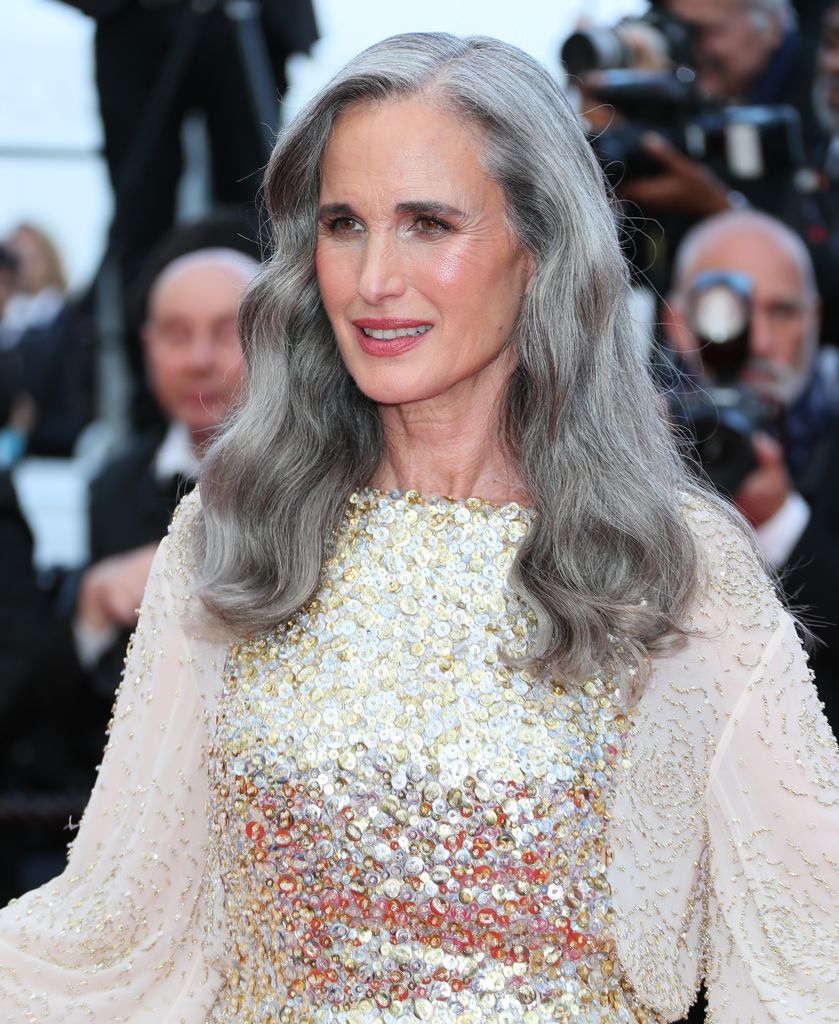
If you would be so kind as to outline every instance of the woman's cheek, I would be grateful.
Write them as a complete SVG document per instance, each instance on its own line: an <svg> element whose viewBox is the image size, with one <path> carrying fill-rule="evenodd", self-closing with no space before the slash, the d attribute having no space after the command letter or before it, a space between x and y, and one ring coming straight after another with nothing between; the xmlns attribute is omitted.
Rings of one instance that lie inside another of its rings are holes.
<svg viewBox="0 0 839 1024"><path fill-rule="evenodd" d="M425 261L424 272L440 286L446 289L457 287L461 288L481 284L481 261L475 258L475 254L466 246L436 251Z"/></svg>
<svg viewBox="0 0 839 1024"><path fill-rule="evenodd" d="M316 276L324 305L329 309L351 298L353 293L353 262L350 254L336 251L325 247L316 249L315 260Z"/></svg>

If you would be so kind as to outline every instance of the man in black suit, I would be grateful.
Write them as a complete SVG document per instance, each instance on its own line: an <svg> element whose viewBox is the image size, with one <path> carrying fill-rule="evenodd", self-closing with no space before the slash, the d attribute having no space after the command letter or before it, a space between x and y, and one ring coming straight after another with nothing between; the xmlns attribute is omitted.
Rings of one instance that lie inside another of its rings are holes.
<svg viewBox="0 0 839 1024"><path fill-rule="evenodd" d="M169 424L164 431L140 437L93 481L90 491L90 566L61 580L51 610L45 594L24 585L33 577L25 526L10 504L6 532L18 531L20 542L9 541L10 550L26 564L6 582L11 610L6 617L16 636L15 678L0 690L0 710L6 711L0 726L0 842L5 854L0 901L45 881L63 867L67 815L78 817L85 804L106 739L106 729L125 654L154 554L180 495L194 485L204 451L234 399L244 370L236 319L240 297L260 264L242 251L215 246L176 256L161 266L151 285L141 332L150 386ZM33 619L30 596L38 601ZM196 237L214 237L202 229Z"/></svg>
<svg viewBox="0 0 839 1024"><path fill-rule="evenodd" d="M161 271L150 290L147 316L141 332L150 387L168 422L165 432L140 437L125 454L107 467L90 487L90 556L93 563L81 578L74 619L75 642L81 661L94 673L98 688L109 701L112 697L125 645L125 631L133 627L152 559L180 495L192 486L198 474L202 454L235 397L243 372L242 351L236 323L239 299L259 265L246 255L229 249L204 249L177 258Z"/></svg>
<svg viewBox="0 0 839 1024"><path fill-rule="evenodd" d="M700 337L721 339L734 297L715 281L721 276L746 290L749 311L744 321L745 360L735 362L736 374L727 386L740 390L752 406L766 411L775 433L756 431L751 438L755 466L733 489L733 500L754 527L768 560L777 568L789 599L798 607L820 641L811 657L819 693L834 731L839 732L839 550L837 409L836 350L818 348L820 306L809 252L797 233L766 214L746 210L710 218L689 232L676 256L673 291L664 314L666 339L700 383L713 386L723 380L718 346L709 339L700 352Z"/></svg>

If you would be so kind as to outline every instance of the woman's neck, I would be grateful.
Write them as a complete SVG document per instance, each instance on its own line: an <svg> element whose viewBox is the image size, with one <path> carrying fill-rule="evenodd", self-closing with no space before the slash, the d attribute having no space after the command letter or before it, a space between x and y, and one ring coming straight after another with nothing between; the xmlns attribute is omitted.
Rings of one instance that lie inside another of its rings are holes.
<svg viewBox="0 0 839 1024"><path fill-rule="evenodd" d="M415 490L427 495L442 495L454 498L480 497L497 504L514 501L525 504L529 501L515 460L504 440L501 419L503 400L500 395L495 402L483 403L437 400L398 406L380 406L380 412L385 433L385 454L370 482L372 486L385 490Z"/></svg>

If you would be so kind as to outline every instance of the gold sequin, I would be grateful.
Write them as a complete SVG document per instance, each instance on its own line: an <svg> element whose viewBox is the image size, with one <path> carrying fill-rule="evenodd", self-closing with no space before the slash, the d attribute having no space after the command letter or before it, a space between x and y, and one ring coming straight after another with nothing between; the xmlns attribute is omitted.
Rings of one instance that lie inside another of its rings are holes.
<svg viewBox="0 0 839 1024"><path fill-rule="evenodd" d="M634 1022L641 1007L614 959L605 831L611 783L627 722L616 682L608 672L569 693L506 668L501 652L523 653L532 622L505 582L517 546L531 524L524 508L366 492L354 499L316 602L287 628L235 648L230 654L212 754L214 835L236 970L225 986L213 1019L217 1022L459 1020L561 1021Z"/></svg>

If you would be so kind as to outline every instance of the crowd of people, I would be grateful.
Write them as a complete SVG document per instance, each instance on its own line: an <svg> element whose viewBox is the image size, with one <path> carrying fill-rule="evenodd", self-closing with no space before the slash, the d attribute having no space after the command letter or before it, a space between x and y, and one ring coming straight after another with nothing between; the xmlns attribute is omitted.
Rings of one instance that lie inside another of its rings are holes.
<svg viewBox="0 0 839 1024"><path fill-rule="evenodd" d="M238 399L245 369L236 311L265 254L256 196L263 155L257 138L234 142L225 134L249 101L245 88L230 111L231 91L205 74L225 42L226 22L217 10L211 27L188 25L192 47L171 63L178 99L156 130L166 135L164 181L148 196L125 128L142 120L143 101L175 35L182 5L95 4L87 12L98 16L97 64L108 160L117 202L111 254L122 275L123 340L135 378L132 434L121 450L99 466L88 487L89 561L38 572L32 559L32 538L14 488L15 465L42 456L73 458L85 428L97 418L97 323L89 297L70 297L56 246L39 226L23 223L0 245L0 774L0 904L62 871L68 835L65 825L82 813L99 762L129 639L158 546L179 500L195 485L206 449ZM704 101L726 111L788 103L798 114L802 157L781 176L738 177L713 158L704 160L652 125L643 124L639 142L652 165L648 173L613 178L613 208L631 248L635 287L657 295L656 327L649 341L649 366L689 463L747 518L809 645L810 665L830 726L839 735L839 408L839 5L825 2L816 20L811 5L800 19L789 0L664 0L652 6L678 18L689 30L698 88ZM180 161L173 132L187 108L206 103L213 143L216 207L198 222L175 225L174 192ZM309 5L297 3L298 30L279 32L267 3L264 16L277 88L282 91L283 54L310 46L316 32ZM596 71L581 83L581 117L594 138L635 117L600 104ZM126 93L126 55L139 54L138 22L150 48ZM199 39L209 55L197 58Z"/></svg>

